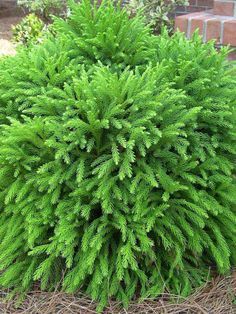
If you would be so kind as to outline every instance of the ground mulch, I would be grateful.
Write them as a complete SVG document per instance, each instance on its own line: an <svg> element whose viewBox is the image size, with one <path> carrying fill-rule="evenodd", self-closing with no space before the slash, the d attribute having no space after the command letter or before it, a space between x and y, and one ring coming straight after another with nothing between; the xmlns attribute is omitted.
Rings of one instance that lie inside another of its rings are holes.
<svg viewBox="0 0 236 314"><path fill-rule="evenodd" d="M16 53L16 51L14 45L9 41L4 39L0 39L0 56L13 55L17 54Z"/></svg>
<svg viewBox="0 0 236 314"><path fill-rule="evenodd" d="M217 277L203 287L187 298L171 295L167 293L154 300L147 300L140 303L136 302L130 305L129 309L122 309L120 304L111 301L108 307L104 310L104 314L236 314L236 270L230 277ZM25 301L17 307L14 301L5 302L4 299L7 294L6 292L0 293L1 298L0 301L0 313L5 314L89 314L96 313L96 303L82 294L73 295L60 292L44 292L36 289L27 295Z"/></svg>
<svg viewBox="0 0 236 314"><path fill-rule="evenodd" d="M8 17L0 18L0 38L3 39L10 40L12 35L11 29L13 24L14 25L15 25L19 23L22 18L23 17L19 17L15 16L16 17Z"/></svg>
<svg viewBox="0 0 236 314"><path fill-rule="evenodd" d="M15 25L20 21L22 17L6 17L4 18L0 18L0 56L7 55L14 55L15 53L15 47L13 43L10 40L12 36L12 31L11 33L12 25Z"/></svg>

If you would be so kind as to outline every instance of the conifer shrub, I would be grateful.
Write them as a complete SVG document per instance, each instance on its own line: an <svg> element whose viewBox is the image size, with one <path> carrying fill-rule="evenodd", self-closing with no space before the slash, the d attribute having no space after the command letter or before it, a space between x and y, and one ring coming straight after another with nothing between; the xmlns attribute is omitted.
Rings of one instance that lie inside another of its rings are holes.
<svg viewBox="0 0 236 314"><path fill-rule="evenodd" d="M100 300L100 311L110 297L119 300L126 306L132 298L156 297L164 291L186 295L205 281L212 266L220 273L226 273L236 262L236 187L235 183L236 121L236 91L235 80L225 62L226 51L216 52L212 43L203 45L197 34L189 42L178 32L171 39L165 34L155 37L139 15L131 20L125 11L105 1L98 7L85 0L80 4L71 4L71 16L65 21L58 19L53 23L57 34L39 46L22 50L14 57L1 60L0 67L0 146L0 205L0 265L1 269L0 286L19 292L30 290L35 281L40 281L42 290L52 290L59 286L67 292L77 292L80 288L94 299Z"/></svg>

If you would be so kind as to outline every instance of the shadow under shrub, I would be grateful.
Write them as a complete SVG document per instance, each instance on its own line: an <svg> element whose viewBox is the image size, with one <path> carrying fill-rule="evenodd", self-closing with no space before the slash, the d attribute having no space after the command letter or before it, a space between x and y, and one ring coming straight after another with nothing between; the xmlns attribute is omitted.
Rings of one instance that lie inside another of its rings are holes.
<svg viewBox="0 0 236 314"><path fill-rule="evenodd" d="M0 66L0 146L0 205L0 263L2 272L0 286L20 292L29 290L34 281L40 280L42 290L53 290L60 282L63 290L73 292L81 289L93 298L100 301L100 310L111 296L127 305L132 298L154 297L165 291L186 295L206 281L210 267L216 267L219 273L226 273L236 261L235 162L235 104L236 94L235 79L225 63L226 51L216 52L212 43L203 45L197 33L190 42L179 33L170 38L164 33L156 38L139 15L130 20L125 10L113 7L109 2L103 2L99 8L86 1L71 6L72 13L66 22L58 18L54 24L57 35L37 47L22 50L16 57L2 60Z"/></svg>

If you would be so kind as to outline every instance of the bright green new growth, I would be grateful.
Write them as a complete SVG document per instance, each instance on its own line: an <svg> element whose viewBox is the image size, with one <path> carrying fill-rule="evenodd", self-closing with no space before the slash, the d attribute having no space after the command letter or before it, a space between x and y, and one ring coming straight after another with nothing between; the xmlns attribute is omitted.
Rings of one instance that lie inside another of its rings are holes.
<svg viewBox="0 0 236 314"><path fill-rule="evenodd" d="M0 285L20 291L29 291L34 281L40 280L42 289L54 289L59 283L65 291L74 292L81 289L100 302L101 309L111 296L127 305L132 298L155 297L165 290L186 295L206 280L209 267L216 266L219 272L223 273L236 263L236 187L235 183L236 123L236 88L234 79L225 65L226 52L216 53L212 43L203 45L198 35L188 42L180 32L170 38L165 34L155 38L139 17L130 20L126 12L105 2L98 8L85 0L80 5L72 4L72 13L68 21L57 20L54 25L58 35L40 46L22 51L15 57L2 60L0 67L0 102L1 106L0 159L0 262L1 270Z"/></svg>

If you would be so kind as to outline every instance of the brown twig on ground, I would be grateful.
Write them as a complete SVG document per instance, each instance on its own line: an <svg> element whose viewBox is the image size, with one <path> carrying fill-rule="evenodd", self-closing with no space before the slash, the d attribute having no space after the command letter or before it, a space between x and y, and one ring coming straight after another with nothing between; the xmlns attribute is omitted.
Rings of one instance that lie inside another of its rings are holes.
<svg viewBox="0 0 236 314"><path fill-rule="evenodd" d="M121 308L120 304L116 302L110 301L109 306L104 310L104 314L236 314L236 306L234 302L236 298L236 272L233 272L231 276L227 277L218 277L213 280L204 287L200 289L187 298L171 295L166 293L154 300L146 300L141 303L133 302L127 310ZM17 308L14 301L3 302L7 294L4 290L0 295L0 313L3 314L96 314L96 303L82 294L73 295L60 292L43 292L36 289L27 295L25 301Z"/></svg>

